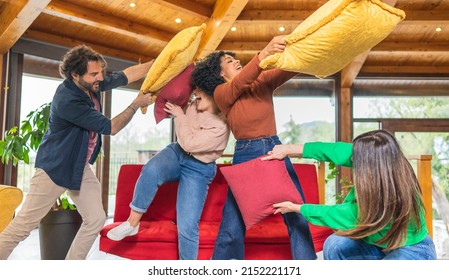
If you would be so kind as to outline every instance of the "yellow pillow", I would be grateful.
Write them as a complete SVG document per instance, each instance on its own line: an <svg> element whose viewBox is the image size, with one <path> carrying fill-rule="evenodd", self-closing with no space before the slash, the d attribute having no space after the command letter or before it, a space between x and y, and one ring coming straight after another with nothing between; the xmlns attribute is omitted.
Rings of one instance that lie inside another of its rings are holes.
<svg viewBox="0 0 449 280"><path fill-rule="evenodd" d="M3 185L0 185L0 232L2 232L10 222L13 218L16 209L20 204L22 202L23 196L22 190L16 187Z"/></svg>
<svg viewBox="0 0 449 280"><path fill-rule="evenodd" d="M164 48L158 56L149 70L143 83L142 82L141 90L145 93L151 92L155 93L154 100L155 100L159 90L164 86L172 79L185 70L188 65L191 64L199 46L203 32L206 27L206 23L201 24L203 25L186 28L175 35ZM145 115L147 107L142 107L141 110Z"/></svg>
<svg viewBox="0 0 449 280"><path fill-rule="evenodd" d="M354 57L376 45L386 37L405 16L403 11L387 5L377 0L330 0L322 6L304 21L290 34L285 37L286 47L282 53L277 53L267 57L260 62L260 67L264 69L278 68L284 70L309 74L321 78L331 75L339 71L352 61Z"/></svg>

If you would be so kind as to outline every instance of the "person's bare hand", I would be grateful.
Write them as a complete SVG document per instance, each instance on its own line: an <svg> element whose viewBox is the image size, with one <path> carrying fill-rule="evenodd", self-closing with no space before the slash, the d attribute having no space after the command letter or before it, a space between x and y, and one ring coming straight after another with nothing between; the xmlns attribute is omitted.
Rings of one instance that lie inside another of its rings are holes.
<svg viewBox="0 0 449 280"><path fill-rule="evenodd" d="M290 151L287 145L275 145L272 151L267 152L267 156L261 158L261 160L271 160L275 159L279 160L283 159L288 156Z"/></svg>
<svg viewBox="0 0 449 280"><path fill-rule="evenodd" d="M135 109L142 107L148 106L154 103L154 93L150 92L148 93L144 93L141 91L140 90L138 96L134 100L131 105Z"/></svg>
<svg viewBox="0 0 449 280"><path fill-rule="evenodd" d="M179 106L170 102L166 102L165 106L164 111L168 113L174 117L176 117L184 113L183 109Z"/></svg>
<svg viewBox="0 0 449 280"><path fill-rule="evenodd" d="M273 208L275 209L274 214L280 213L283 214L293 212L300 212L300 205L293 203L289 201L286 201L284 202L273 204Z"/></svg>
<svg viewBox="0 0 449 280"><path fill-rule="evenodd" d="M261 51L258 56L260 61L271 55L275 53L283 52L286 46L286 41L285 43L284 37L287 35L282 35L278 36L275 36L262 51Z"/></svg>

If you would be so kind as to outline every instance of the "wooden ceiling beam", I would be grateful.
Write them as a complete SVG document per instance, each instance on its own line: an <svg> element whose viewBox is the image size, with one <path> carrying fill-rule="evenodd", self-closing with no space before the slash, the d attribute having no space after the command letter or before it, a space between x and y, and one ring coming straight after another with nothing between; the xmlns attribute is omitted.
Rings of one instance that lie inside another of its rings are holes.
<svg viewBox="0 0 449 280"><path fill-rule="evenodd" d="M375 59L382 59L386 62L392 62L392 60L396 60L401 58L410 61L410 59L416 60L429 59L433 60L433 58L437 58L441 59L446 62L449 62L449 54L448 50L442 51L431 51L427 52L419 51L397 51L393 52L383 51L379 51L371 50L369 59L377 58Z"/></svg>
<svg viewBox="0 0 449 280"><path fill-rule="evenodd" d="M191 1L181 0L152 0L151 2L171 9L177 11L182 14L187 14L194 17L198 18L200 21L204 22L208 20L210 15L212 14L212 10L207 7L203 6Z"/></svg>
<svg viewBox="0 0 449 280"><path fill-rule="evenodd" d="M272 11L264 10L244 10L237 19L237 23L242 24L267 23L272 23L274 20L278 23L298 23L298 24L308 18L316 10L270 10ZM405 10L406 18L405 16L404 22L415 22L418 24L424 21L429 22L441 22L445 23L449 22L449 10L429 10L425 11L419 10Z"/></svg>
<svg viewBox="0 0 449 280"><path fill-rule="evenodd" d="M52 44L65 46L71 48L82 44L86 44L103 55L112 57L119 58L135 62L143 61L142 62L148 61L155 58L132 52L129 52L129 50L114 49L109 46L104 46L81 41L68 38L47 33L35 30L29 29L24 35L25 38L27 38L43 42L51 43Z"/></svg>
<svg viewBox="0 0 449 280"><path fill-rule="evenodd" d="M359 73L370 51L371 50L368 50L364 52L355 57L348 65L341 70L341 87L346 88L350 88L352 85L355 79Z"/></svg>
<svg viewBox="0 0 449 280"><path fill-rule="evenodd" d="M398 74L434 74L439 77L442 74L449 74L449 67L433 66L426 66L420 65L419 67L415 66L403 66L405 65L397 66L390 65L380 66L370 66L364 65L361 70L360 73L381 74L393 74L391 75Z"/></svg>
<svg viewBox="0 0 449 280"><path fill-rule="evenodd" d="M56 1L52 1L42 12L46 14L82 24L127 36L140 38L140 39L145 41L150 38L156 40L166 43L175 35L161 30L147 27L147 26L124 20L110 15L104 14L75 5L68 3Z"/></svg>
<svg viewBox="0 0 449 280"><path fill-rule="evenodd" d="M0 23L0 55L6 53L17 41L29 27L40 14L41 12L51 0L16 0L13 2L9 0L0 13L1 22Z"/></svg>
<svg viewBox="0 0 449 280"><path fill-rule="evenodd" d="M39 58L33 56L25 55L24 58L24 73L42 76L52 77L62 79L59 70L59 61L49 59Z"/></svg>
<svg viewBox="0 0 449 280"><path fill-rule="evenodd" d="M223 50L234 52L255 54L261 50L267 45L267 41L263 42L243 42L227 41L223 41L219 44L218 49Z"/></svg>
<svg viewBox="0 0 449 280"><path fill-rule="evenodd" d="M344 88L350 88L358 75L365 62L365 61L369 54L371 49L369 49L358 55L346 66L341 70L341 87ZM397 1L398 0L384 0L383 2L388 5L394 7Z"/></svg>
<svg viewBox="0 0 449 280"><path fill-rule="evenodd" d="M372 48L372 51L387 51L391 52L402 51L413 51L434 52L447 52L449 49L449 41L439 42L395 42L383 41L377 45Z"/></svg>
<svg viewBox="0 0 449 280"><path fill-rule="evenodd" d="M371 51L377 51L400 52L412 51L429 52L447 52L449 49L449 41L441 41L429 43L423 42L397 42L383 41L372 48ZM246 42L226 41L222 41L218 48L224 50L242 53L249 53L254 54L262 49L266 46L267 42Z"/></svg>
<svg viewBox="0 0 449 280"><path fill-rule="evenodd" d="M235 21L242 11L248 2L248 0L218 0L215 4L213 13L207 23L206 29L199 46L196 56L200 58L207 56L211 52L215 51L225 36L233 25Z"/></svg>
<svg viewBox="0 0 449 280"><path fill-rule="evenodd" d="M405 10L406 17L403 21L418 21L435 22L435 21L442 22L449 22L449 10Z"/></svg>
<svg viewBox="0 0 449 280"><path fill-rule="evenodd" d="M316 10L270 10L272 11L264 10L244 10L238 17L236 22L240 24L254 24L255 22L260 23L273 23L274 20L278 23L299 23L309 17Z"/></svg>

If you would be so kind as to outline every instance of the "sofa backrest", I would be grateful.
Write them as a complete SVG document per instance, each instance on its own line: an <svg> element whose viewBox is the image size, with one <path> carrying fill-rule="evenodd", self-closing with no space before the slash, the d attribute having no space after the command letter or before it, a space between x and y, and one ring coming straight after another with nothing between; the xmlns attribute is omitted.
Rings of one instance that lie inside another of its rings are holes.
<svg viewBox="0 0 449 280"><path fill-rule="evenodd" d="M298 164L293 164L293 165L297 174L303 190L305 197L305 202L313 204L319 204L319 191L318 184L317 169L314 164Z"/></svg>
<svg viewBox="0 0 449 280"><path fill-rule="evenodd" d="M116 202L114 216L114 222L124 221L128 218L130 210L129 205L132 199L135 185L143 166L142 164L126 164L121 166L118 177L116 195ZM176 210L177 182L172 182L164 184L160 187L156 195L147 212L142 216L142 220L167 220L176 221ZM217 175L209 186L209 190L201 220L207 222L220 222L222 214L222 209L225 203L228 187L225 179L220 171L220 167L227 165L225 164L217 164ZM316 166L312 164L293 164L302 186L306 199L307 203L313 203L317 204L319 200L318 195L318 188Z"/></svg>

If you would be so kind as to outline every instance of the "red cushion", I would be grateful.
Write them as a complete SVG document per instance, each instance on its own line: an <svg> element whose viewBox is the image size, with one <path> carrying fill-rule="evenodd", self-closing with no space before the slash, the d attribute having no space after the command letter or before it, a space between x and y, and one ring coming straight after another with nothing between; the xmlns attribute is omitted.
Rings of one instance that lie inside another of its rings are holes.
<svg viewBox="0 0 449 280"><path fill-rule="evenodd" d="M154 112L156 123L158 123L165 118L169 117L168 113L164 111L166 101L169 101L174 104L184 107L186 105L193 90L193 87L191 83L191 75L194 69L193 64L190 64L185 70L175 77L164 86L161 90L157 96L155 103Z"/></svg>
<svg viewBox="0 0 449 280"><path fill-rule="evenodd" d="M230 166L220 168L230 187L238 205L247 229L248 229L268 216L272 215L274 211L272 205L279 202L290 201L299 204L303 203L302 199L291 178L286 168L285 162L282 160L261 161L260 157L246 162Z"/></svg>

